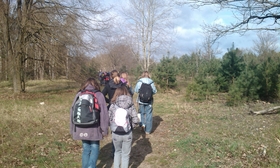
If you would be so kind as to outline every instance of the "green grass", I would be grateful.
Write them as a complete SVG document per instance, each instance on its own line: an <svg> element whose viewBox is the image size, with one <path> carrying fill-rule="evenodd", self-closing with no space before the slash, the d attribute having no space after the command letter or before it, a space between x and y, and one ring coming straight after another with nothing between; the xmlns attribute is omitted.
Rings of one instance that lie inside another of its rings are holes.
<svg viewBox="0 0 280 168"><path fill-rule="evenodd" d="M185 122L180 123L180 127L184 127L188 128L186 132L180 132L175 139L180 139L175 143L174 147L178 149L178 156L176 160L177 167L276 167L280 167L279 156L280 143L274 138L279 135L279 115L268 115L258 116L248 115L248 111L241 107L232 108L228 108L224 106L219 107L216 102L213 102L209 105L204 104L197 105L194 109L190 108L186 109L181 113L175 117L174 121L178 121L180 118L185 120ZM194 106L196 105L190 102L190 106Z"/></svg>
<svg viewBox="0 0 280 168"><path fill-rule="evenodd" d="M249 115L248 106L230 107L225 106L223 98L217 96L203 102L185 101L184 88L179 88L180 92L174 91L163 93L159 92L155 95L154 112L154 123L157 127L148 139L142 138L142 134L138 129L134 133L134 145L132 149L131 161L135 167L172 168L196 168L237 167L256 168L263 167L276 168L280 166L280 144L278 140L280 136L280 115ZM0 112L1 116L0 127L0 165L4 168L21 167L25 168L58 167L81 167L81 142L72 140L69 131L69 110L75 94L80 84L65 80L56 81L27 81L27 93L13 94L10 83L0 82ZM109 155L111 148L111 136L101 142L98 167L112 167L112 161ZM277 105L258 102L250 106L256 110Z"/></svg>
<svg viewBox="0 0 280 168"><path fill-rule="evenodd" d="M27 82L27 93L14 94L9 90L1 93L1 105L0 109L1 113L0 132L1 133L0 164L4 167L65 167L64 165L59 166L61 163L66 164L63 160L71 156L72 147L77 145L73 142L69 143L70 136L68 132L69 114L70 105L74 94L77 89L75 83L72 87L68 84L72 82L58 81L53 82L45 81ZM43 105L39 104L43 102L45 103Z"/></svg>

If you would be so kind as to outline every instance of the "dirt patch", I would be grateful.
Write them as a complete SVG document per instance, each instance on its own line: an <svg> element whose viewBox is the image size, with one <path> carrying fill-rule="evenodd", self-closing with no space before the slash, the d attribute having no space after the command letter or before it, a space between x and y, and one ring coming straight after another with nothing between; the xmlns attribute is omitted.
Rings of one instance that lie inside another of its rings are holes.
<svg viewBox="0 0 280 168"><path fill-rule="evenodd" d="M133 142L131 152L130 162L129 167L132 168L147 168L166 167L166 159L163 159L163 155L167 156L170 151L170 146L172 139L170 139L169 129L168 128L169 126L165 120L165 119L159 116L153 116L153 132L147 136L144 132L139 126L133 130ZM96 167L111 168L113 165L113 160L110 155L112 147L111 140L111 134L106 139L101 142L101 145L99 158L99 162Z"/></svg>

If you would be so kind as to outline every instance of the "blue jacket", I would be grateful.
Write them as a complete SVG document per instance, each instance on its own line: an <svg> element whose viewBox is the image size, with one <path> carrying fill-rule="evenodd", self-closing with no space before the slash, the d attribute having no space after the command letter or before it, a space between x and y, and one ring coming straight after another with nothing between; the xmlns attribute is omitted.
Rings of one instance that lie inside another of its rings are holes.
<svg viewBox="0 0 280 168"><path fill-rule="evenodd" d="M146 83L148 84L152 83L151 85L153 92L153 94L156 94L157 92L157 90L154 84L152 79L145 77L146 78L142 78L136 83L135 90L133 90L137 93L139 93L139 90L142 84L142 83ZM150 103L146 103L140 102L139 98L138 96L137 101L138 103L143 104L150 104ZM154 102L150 102L152 103Z"/></svg>

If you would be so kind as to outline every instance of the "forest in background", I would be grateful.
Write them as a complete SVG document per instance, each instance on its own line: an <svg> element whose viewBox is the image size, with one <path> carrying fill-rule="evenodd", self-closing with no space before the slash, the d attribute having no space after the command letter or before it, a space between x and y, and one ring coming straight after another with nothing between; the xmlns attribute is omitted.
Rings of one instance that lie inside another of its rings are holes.
<svg viewBox="0 0 280 168"><path fill-rule="evenodd" d="M114 69L121 71L126 71L137 79L143 70L147 70L151 72L160 90L177 89L176 82L179 77L187 81L186 100L205 100L210 99L212 95L227 93L226 99L228 105L235 105L244 102L259 100L275 102L279 99L279 57L277 37L270 32L278 29L277 24L268 29L259 28L262 22L256 23L256 18L262 21L270 19L278 19L277 15L272 15L276 10L269 10L270 14L264 15L259 9L266 10L263 8L275 9L275 4L264 2L255 1L249 4L242 2L237 4L230 1L226 4L214 1L196 3L197 7L207 5L220 5L225 9L229 7L238 12L238 5L244 5L243 16L248 16L247 20L230 27L208 27L205 40L196 51L182 55L171 55L166 47L171 42L169 33L172 26L172 10L175 4L180 5L193 5L196 1L186 1L171 3L173 1L143 0L138 3L134 0L128 1L129 9L122 11L129 23L120 23L126 25L129 32L125 32L121 30L116 31L118 26L113 16L109 14L110 8L104 7L97 1L55 1L21 0L13 1L1 0L0 25L0 80L10 82L15 93L26 92L25 83L30 80L45 80L66 79L80 82L89 76L97 76L98 71L110 71ZM222 53L222 57L216 57L221 52L212 46L216 39L226 34L226 28L232 33L243 31L252 31L252 29L242 29L249 23L258 25L255 30L264 30L258 32L258 38L254 42L254 47L250 49L244 49L233 42L226 53ZM257 11L248 15L248 9ZM134 9L138 9L136 13Z"/></svg>

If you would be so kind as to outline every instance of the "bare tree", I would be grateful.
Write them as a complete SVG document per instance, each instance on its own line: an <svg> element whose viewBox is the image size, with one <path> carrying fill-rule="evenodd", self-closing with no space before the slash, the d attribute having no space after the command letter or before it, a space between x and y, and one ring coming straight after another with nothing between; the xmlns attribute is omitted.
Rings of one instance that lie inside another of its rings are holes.
<svg viewBox="0 0 280 168"><path fill-rule="evenodd" d="M10 46L10 42L8 41L9 31L7 31L8 27L7 27L9 20L6 20L6 16L9 12L9 1L0 0L0 10L1 8L0 15L0 37L3 37L1 38L0 39L0 54L1 70L0 68L1 74L1 80L7 80L8 78L8 58Z"/></svg>
<svg viewBox="0 0 280 168"><path fill-rule="evenodd" d="M120 38L115 38L115 37L111 39L107 38L106 42L102 45L103 47L101 54L100 54L96 56L96 60L99 64L102 71L110 71L114 69L121 70L122 67L124 67L128 70L132 70L137 65L137 61L135 57L133 57L132 49L131 49L130 45L127 44L125 40L121 40Z"/></svg>
<svg viewBox="0 0 280 168"><path fill-rule="evenodd" d="M213 43L213 37L209 34L211 33L205 33L204 36L205 34L204 40L202 44L202 48L201 55L202 53L202 58L209 60L213 59L214 57L215 59L215 55L220 54L220 51L218 49L218 44L217 46L213 45L216 43Z"/></svg>
<svg viewBox="0 0 280 168"><path fill-rule="evenodd" d="M280 10L279 0L176 0L177 3L181 5L188 4L195 8L198 8L202 6L211 5L218 7L221 10L225 10L232 11L232 15L236 18L237 21L225 26L216 24L212 25L205 25L204 28L207 31L212 33L216 35L216 38L213 40L216 40L226 34L235 33L237 32L242 34L249 30L258 30L273 31L277 31L280 29L278 21L280 19L279 8Z"/></svg>
<svg viewBox="0 0 280 168"><path fill-rule="evenodd" d="M103 9L97 1L86 0L82 1L78 0L69 1L59 0L46 1L36 0L19 0L15 1L5 0L1 0L0 3L1 10L0 15L3 20L1 20L1 24L0 31L3 35L1 48L8 48L4 50L5 56L1 56L1 62L5 57L4 61L8 60L8 67L10 67L9 76L12 79L13 83L14 92L25 91L25 86L27 65L34 67L34 72L39 72L40 78L44 78L44 74L48 72L50 76L54 77L54 71L56 68L56 72L61 72L59 67L64 67L69 64L67 62L69 57L77 56L70 53L82 53L77 51L78 50L82 50L84 52L95 47L84 38L85 34L90 38L94 38L94 32L98 32L107 27L107 20L102 18L102 14L107 11ZM76 50L75 52L69 52L69 50ZM69 70L67 67L65 71Z"/></svg>
<svg viewBox="0 0 280 168"><path fill-rule="evenodd" d="M256 40L254 40L254 45L255 43L254 49L258 54L260 56L264 56L268 54L268 53L275 52L277 49L277 37L272 34L268 32L258 33L258 39Z"/></svg>
<svg viewBox="0 0 280 168"><path fill-rule="evenodd" d="M171 42L170 38L172 33L169 32L172 28L172 18L174 17L173 12L173 6L171 1L167 0L129 0L128 6L123 11L124 14L127 20L127 26L125 26L131 30L127 32L130 34L130 38L136 41L135 44L133 53L137 56L139 56L139 63L142 67L143 70L149 70L150 64L150 59L157 54L158 49L164 50L164 48L168 42ZM165 52L168 51L165 47Z"/></svg>

